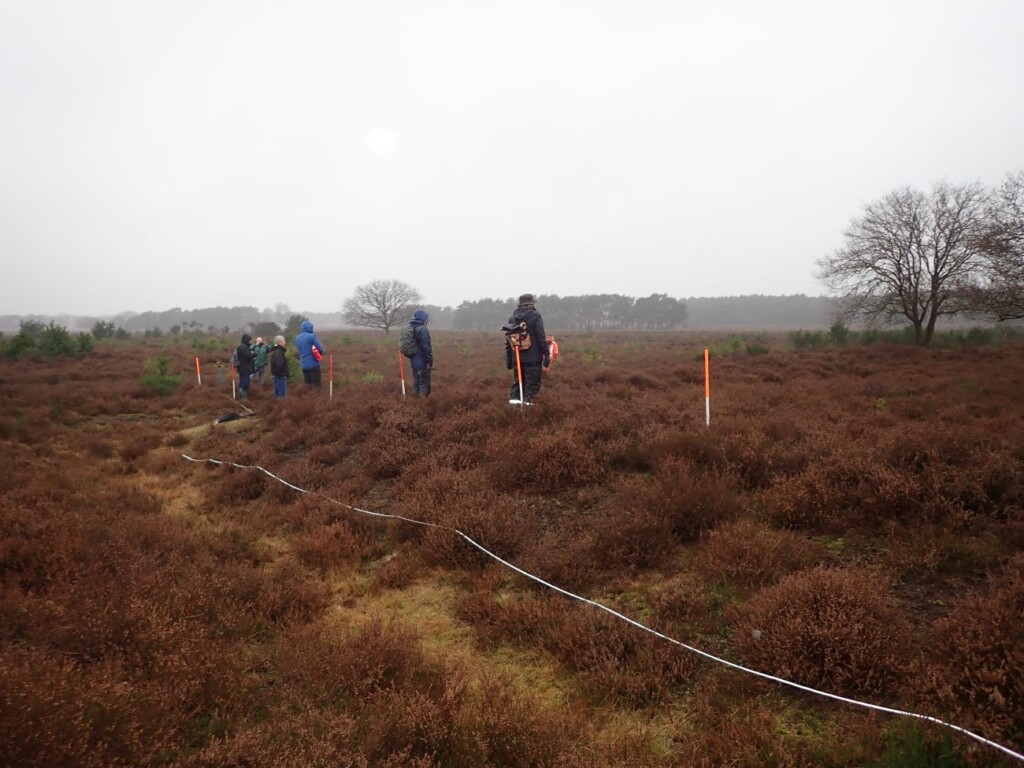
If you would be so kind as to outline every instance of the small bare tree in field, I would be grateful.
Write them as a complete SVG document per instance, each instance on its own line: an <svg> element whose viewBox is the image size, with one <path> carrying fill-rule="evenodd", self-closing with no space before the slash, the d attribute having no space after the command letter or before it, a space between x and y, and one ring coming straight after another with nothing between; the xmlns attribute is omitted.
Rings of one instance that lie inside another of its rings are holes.
<svg viewBox="0 0 1024 768"><path fill-rule="evenodd" d="M1024 318L1024 169L1008 175L1003 184L989 199L988 226L982 238L983 265L978 283L971 289L970 298L979 310L998 321Z"/></svg>
<svg viewBox="0 0 1024 768"><path fill-rule="evenodd" d="M393 280L376 280L358 287L353 296L345 300L343 307L343 319L352 325L383 329L387 335L391 327L410 316L414 304L421 302L421 296L416 289L401 281Z"/></svg>
<svg viewBox="0 0 1024 768"><path fill-rule="evenodd" d="M986 191L978 184L958 185L939 183L928 194L909 188L897 190L865 206L863 213L852 221L844 233L845 246L829 256L819 259L817 277L833 292L839 295L842 315L848 319L860 318L870 322L889 322L898 317L905 317L914 326L916 342L923 347L930 344L938 317L971 310L968 287L976 281L984 262L981 245L986 223Z"/></svg>

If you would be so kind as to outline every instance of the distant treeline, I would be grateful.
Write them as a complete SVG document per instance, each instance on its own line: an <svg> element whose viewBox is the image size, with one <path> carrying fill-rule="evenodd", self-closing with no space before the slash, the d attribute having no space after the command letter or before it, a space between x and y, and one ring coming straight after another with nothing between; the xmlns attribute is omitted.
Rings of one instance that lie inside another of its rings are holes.
<svg viewBox="0 0 1024 768"><path fill-rule="evenodd" d="M684 328L799 328L814 329L827 328L833 320L834 300L826 297L760 295L677 299L662 293L640 298L611 294L566 296L541 295L536 299L548 330L678 330ZM96 317L62 315L0 316L0 331L17 331L21 321L56 322L72 330L89 331L99 319L111 323L132 333L156 329L167 332L225 332L249 329L259 323L276 323L283 327L294 311L280 305L276 311L249 306L237 306L184 310L180 308ZM517 304L514 298L488 299L461 302L457 307L424 305L431 316L431 327L437 330L492 330L507 320ZM298 312L323 330L347 328L339 313Z"/></svg>

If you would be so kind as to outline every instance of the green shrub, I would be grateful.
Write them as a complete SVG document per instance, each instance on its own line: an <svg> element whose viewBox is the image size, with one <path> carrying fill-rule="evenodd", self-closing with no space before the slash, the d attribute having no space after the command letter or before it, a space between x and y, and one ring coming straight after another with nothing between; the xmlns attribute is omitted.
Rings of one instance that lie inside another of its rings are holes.
<svg viewBox="0 0 1024 768"><path fill-rule="evenodd" d="M831 325L828 332L830 341L834 346L843 346L848 343L850 334L849 328L840 320L836 320Z"/></svg>
<svg viewBox="0 0 1024 768"><path fill-rule="evenodd" d="M85 355L92 353L94 350L94 342L92 336L88 333L82 332L78 334L78 354Z"/></svg>
<svg viewBox="0 0 1024 768"><path fill-rule="evenodd" d="M802 329L794 331L789 334L790 340L795 349L814 349L826 346L828 342L828 338L824 332L820 331L807 331Z"/></svg>
<svg viewBox="0 0 1024 768"><path fill-rule="evenodd" d="M144 372L141 377L140 382L144 388L160 396L169 396L181 384L181 375L170 372L170 361L165 355L147 360Z"/></svg>
<svg viewBox="0 0 1024 768"><path fill-rule="evenodd" d="M50 356L74 356L78 351L78 346L65 327L51 321L42 331L38 342L39 350L44 354Z"/></svg>

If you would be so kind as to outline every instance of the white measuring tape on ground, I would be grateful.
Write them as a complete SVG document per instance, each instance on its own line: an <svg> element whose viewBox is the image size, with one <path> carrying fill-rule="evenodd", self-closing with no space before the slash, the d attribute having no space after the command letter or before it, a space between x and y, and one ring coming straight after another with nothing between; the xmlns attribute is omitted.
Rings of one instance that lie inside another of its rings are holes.
<svg viewBox="0 0 1024 768"><path fill-rule="evenodd" d="M749 668L719 657L670 637L598 602L571 592L548 582L503 559L475 541L462 531L448 526L416 520L398 515L367 510L343 503L322 493L301 488L283 479L261 466L240 464L210 458L198 459L181 453L183 458L191 462L231 466L236 468L257 470L297 492L318 497L349 510L374 517L398 520L420 526L445 530L455 534L486 555L507 568L533 581L570 598L597 608L639 629L718 664L770 681L822 697L875 711L929 722L962 734L982 744L997 750L1024 763L1024 755L962 727L935 717L870 703L820 690Z"/></svg>

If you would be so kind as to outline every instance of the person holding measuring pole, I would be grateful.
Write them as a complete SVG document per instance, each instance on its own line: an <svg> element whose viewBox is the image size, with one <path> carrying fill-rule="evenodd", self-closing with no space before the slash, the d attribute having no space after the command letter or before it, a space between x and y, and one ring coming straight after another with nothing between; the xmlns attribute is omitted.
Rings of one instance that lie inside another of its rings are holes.
<svg viewBox="0 0 1024 768"><path fill-rule="evenodd" d="M550 365L550 353L541 314L537 311L533 294L522 294L518 300L518 306L509 320L508 324L502 327L506 335L505 351L507 368L513 371L513 381L510 391L509 402L516 405L531 404L541 389L542 368L547 369Z"/></svg>

